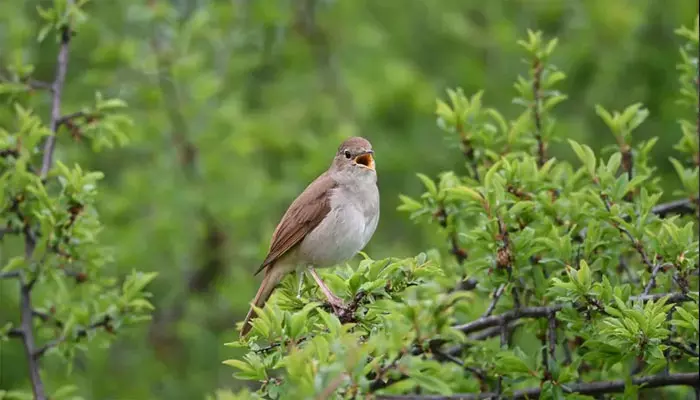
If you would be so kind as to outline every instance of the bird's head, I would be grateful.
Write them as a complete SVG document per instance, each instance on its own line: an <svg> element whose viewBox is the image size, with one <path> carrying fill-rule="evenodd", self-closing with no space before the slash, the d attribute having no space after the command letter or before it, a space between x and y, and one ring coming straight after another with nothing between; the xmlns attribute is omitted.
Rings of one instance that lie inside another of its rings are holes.
<svg viewBox="0 0 700 400"><path fill-rule="evenodd" d="M332 169L332 173L336 175L336 178L347 179L372 179L376 180L376 175L374 153L371 143L367 139L360 137L352 137L345 140L338 148L333 161Z"/></svg>

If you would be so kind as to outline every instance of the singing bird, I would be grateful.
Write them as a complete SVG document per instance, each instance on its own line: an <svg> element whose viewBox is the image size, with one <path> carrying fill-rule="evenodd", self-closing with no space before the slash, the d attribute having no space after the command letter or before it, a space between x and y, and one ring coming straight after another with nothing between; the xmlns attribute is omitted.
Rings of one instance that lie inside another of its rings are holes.
<svg viewBox="0 0 700 400"><path fill-rule="evenodd" d="M343 301L332 292L317 274L315 268L331 267L349 260L365 247L376 230L379 219L379 195L373 150L370 141L361 137L352 137L345 140L338 148L329 169L317 178L292 202L274 231L267 256L255 274L264 271L264 277L252 303L257 307L262 308L278 284L286 274L307 269L333 308L337 310L346 308ZM251 320L256 316L252 306L243 323L240 336L245 336L251 328Z"/></svg>

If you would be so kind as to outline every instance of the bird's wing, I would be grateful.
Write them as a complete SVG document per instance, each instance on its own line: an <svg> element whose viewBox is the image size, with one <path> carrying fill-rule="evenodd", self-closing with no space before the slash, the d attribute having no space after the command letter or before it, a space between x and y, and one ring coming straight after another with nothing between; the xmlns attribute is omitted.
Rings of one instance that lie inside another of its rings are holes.
<svg viewBox="0 0 700 400"><path fill-rule="evenodd" d="M337 183L325 172L311 183L290 206L277 226L273 234L270 249L263 263L255 273L255 276L266 267L276 261L296 245L324 219L330 210L330 193Z"/></svg>

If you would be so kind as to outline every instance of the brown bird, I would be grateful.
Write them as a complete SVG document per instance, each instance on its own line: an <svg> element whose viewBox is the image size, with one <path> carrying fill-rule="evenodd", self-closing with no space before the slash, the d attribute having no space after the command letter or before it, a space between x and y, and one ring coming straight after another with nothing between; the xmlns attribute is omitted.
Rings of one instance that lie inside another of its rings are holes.
<svg viewBox="0 0 700 400"><path fill-rule="evenodd" d="M330 267L349 260L364 248L376 230L379 218L379 195L372 147L369 141L360 137L351 137L340 145L328 170L315 179L294 201L285 213L274 231L267 256L255 274L264 270L264 278L252 303L257 307L262 308L278 284L286 274L296 271L302 273L306 267L335 310L346 308L341 298L334 295L317 274L315 268ZM251 328L251 321L256 315L252 306L243 323L240 336L246 335Z"/></svg>

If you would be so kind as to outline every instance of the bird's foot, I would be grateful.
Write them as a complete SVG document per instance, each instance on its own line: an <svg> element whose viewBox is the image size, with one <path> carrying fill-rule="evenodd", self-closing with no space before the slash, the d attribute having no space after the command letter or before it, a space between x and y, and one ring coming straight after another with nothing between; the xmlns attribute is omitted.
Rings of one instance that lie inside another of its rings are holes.
<svg viewBox="0 0 700 400"><path fill-rule="evenodd" d="M354 310L350 307L344 304L338 305L331 304L333 312L338 318L341 323L345 323L354 322L355 320L354 314Z"/></svg>

